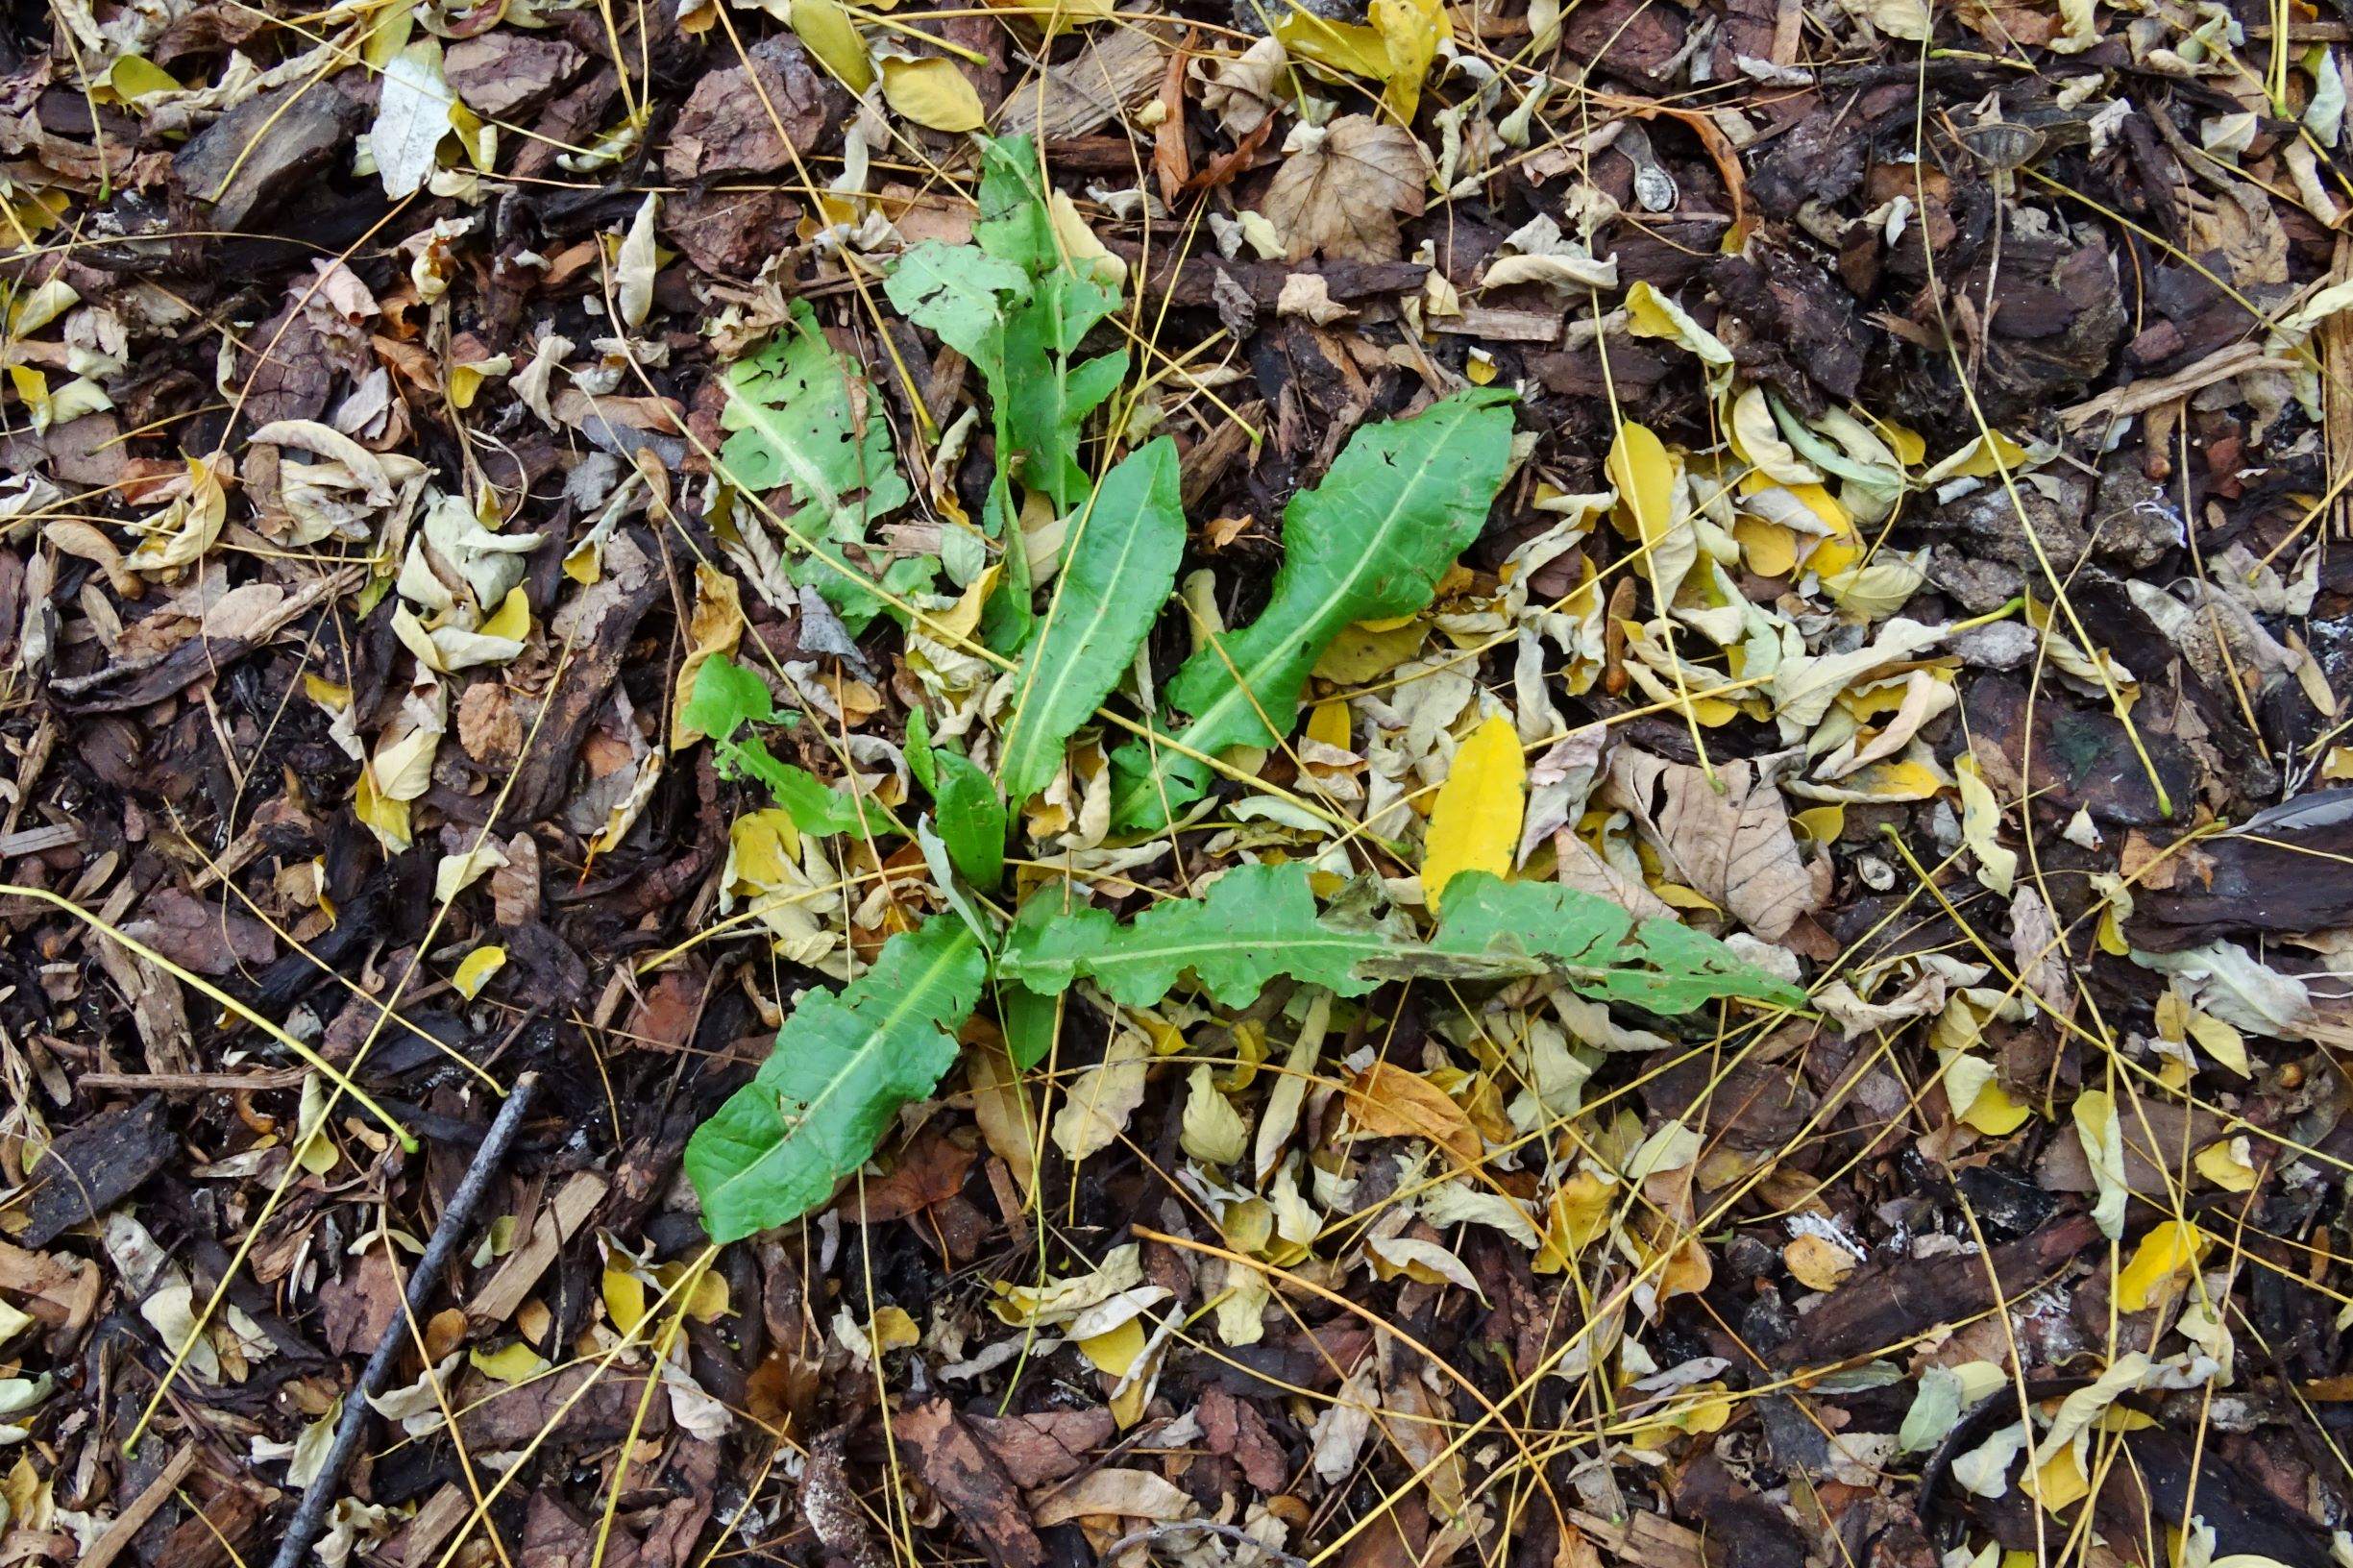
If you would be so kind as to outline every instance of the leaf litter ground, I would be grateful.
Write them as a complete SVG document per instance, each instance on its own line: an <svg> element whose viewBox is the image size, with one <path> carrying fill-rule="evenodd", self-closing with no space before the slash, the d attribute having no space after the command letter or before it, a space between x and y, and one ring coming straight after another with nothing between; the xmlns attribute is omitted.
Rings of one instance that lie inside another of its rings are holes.
<svg viewBox="0 0 2353 1568"><path fill-rule="evenodd" d="M0 23L7 382L0 390L0 635L11 641L0 967L0 1490L8 1561L870 1565L1754 1568L2353 1561L2346 1125L2353 831L2344 487L2353 425L2343 18L2304 6L1635 0L1001 6L93 3Z"/></svg>

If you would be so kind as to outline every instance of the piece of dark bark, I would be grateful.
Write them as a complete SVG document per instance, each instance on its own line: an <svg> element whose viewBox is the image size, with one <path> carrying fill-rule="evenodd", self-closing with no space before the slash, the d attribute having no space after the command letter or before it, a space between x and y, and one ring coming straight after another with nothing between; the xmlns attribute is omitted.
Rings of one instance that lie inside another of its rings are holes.
<svg viewBox="0 0 2353 1568"><path fill-rule="evenodd" d="M2099 1234L2089 1214L2064 1215L2027 1237L1991 1249L1990 1255L1965 1254L1871 1264L1855 1271L1808 1316L1781 1354L1784 1364L1834 1360L1908 1341L1941 1323L1955 1322L1993 1308L1998 1278L2002 1299L2012 1299L2042 1282Z"/></svg>
<svg viewBox="0 0 2353 1568"><path fill-rule="evenodd" d="M638 1435L651 1440L666 1435L671 1428L668 1399L645 1400L645 1377L582 1363L511 1388L478 1374L463 1380L458 1390L458 1433L471 1451L519 1449L554 1422L553 1437L586 1446L617 1441L628 1434L642 1404L644 1420Z"/></svg>
<svg viewBox="0 0 2353 1568"><path fill-rule="evenodd" d="M2230 834L2203 839L2183 850L2168 888L2142 892L2127 931L2134 944L2149 951L2174 951L2219 938L2253 933L2299 933L2336 929L2353 923L2353 787L2315 792L2250 819Z"/></svg>
<svg viewBox="0 0 2353 1568"><path fill-rule="evenodd" d="M814 154L827 129L847 111L848 97L829 76L816 68L797 39L780 35L751 46L748 63L711 72L697 85L671 134L663 166L671 181L681 182L780 171L794 164L797 155Z"/></svg>
<svg viewBox="0 0 2353 1568"><path fill-rule="evenodd" d="M586 62L586 53L568 41L513 31L500 31L452 42L444 57L444 72L453 89L473 111L487 118L509 120L536 110Z"/></svg>
<svg viewBox="0 0 2353 1568"><path fill-rule="evenodd" d="M42 1248L73 1225L97 1218L169 1163L178 1146L167 1123L165 1097L156 1093L128 1106L114 1106L87 1119L51 1144L33 1173L37 1184L32 1195L30 1224L15 1239L25 1248Z"/></svg>
<svg viewBox="0 0 2353 1568"><path fill-rule="evenodd" d="M1024 1490L1048 1485L1069 1478L1091 1460L1092 1451L1109 1444L1116 1434L1116 1423L1106 1407L1089 1409L1045 1411L1034 1414L1000 1417L973 1416L966 1418L967 1425L1005 1467L1012 1480Z"/></svg>
<svg viewBox="0 0 2353 1568"><path fill-rule="evenodd" d="M331 85L300 84L258 94L234 108L188 142L173 159L173 172L189 198L208 205L209 225L222 230L241 230L251 218L324 173L349 144L359 122L359 106Z"/></svg>
<svg viewBox="0 0 2353 1568"><path fill-rule="evenodd" d="M957 1517L994 1568L1042 1568L1046 1552L1029 1520L1013 1479L995 1456L968 1429L944 1398L937 1398L904 1409L893 1423L894 1441L912 1455L924 1481Z"/></svg>
<svg viewBox="0 0 2353 1568"><path fill-rule="evenodd" d="M535 823L559 810L570 791L573 766L584 739L621 670L624 653L640 621L667 590L660 558L642 530L630 529L615 534L604 554L605 576L557 617L556 636L571 639L571 651L536 738L520 761L502 819L510 829Z"/></svg>

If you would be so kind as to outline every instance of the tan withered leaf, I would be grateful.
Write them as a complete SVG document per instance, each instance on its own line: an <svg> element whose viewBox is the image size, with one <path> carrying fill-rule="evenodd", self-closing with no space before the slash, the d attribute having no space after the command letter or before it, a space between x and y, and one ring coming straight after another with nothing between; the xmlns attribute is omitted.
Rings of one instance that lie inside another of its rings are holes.
<svg viewBox="0 0 2353 1568"><path fill-rule="evenodd" d="M1740 760L1718 765L1715 783L1700 769L1626 748L1611 759L1612 795L1631 809L1646 837L1666 860L1669 875L1728 910L1761 939L1779 939L1801 916L1820 907L1823 898L1794 840L1785 804L1774 785L1760 780L1752 764Z"/></svg>
<svg viewBox="0 0 2353 1568"><path fill-rule="evenodd" d="M1301 260L1319 250L1329 259L1378 262L1396 260L1401 249L1397 215L1418 215L1423 209L1427 164L1422 148L1407 131L1362 114L1335 119L1320 140L1290 155L1268 186L1262 208L1284 241L1290 260Z"/></svg>
<svg viewBox="0 0 2353 1568"><path fill-rule="evenodd" d="M1360 1125L1378 1136L1423 1139L1442 1148L1464 1167L1476 1165L1483 1156L1481 1138L1462 1109L1428 1079L1386 1062L1375 1062L1363 1074L1350 1076L1346 1099L1348 1115Z"/></svg>

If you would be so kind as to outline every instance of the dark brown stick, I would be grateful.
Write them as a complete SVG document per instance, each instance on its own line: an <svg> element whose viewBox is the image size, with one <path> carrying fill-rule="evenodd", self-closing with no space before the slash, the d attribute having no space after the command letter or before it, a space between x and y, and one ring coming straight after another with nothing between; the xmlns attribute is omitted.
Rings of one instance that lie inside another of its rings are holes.
<svg viewBox="0 0 2353 1568"><path fill-rule="evenodd" d="M438 1279L468 1227L473 1213L519 1130L539 1084L537 1073L525 1073L518 1079L440 1218L410 1279L404 1309L411 1323L421 1323ZM369 1398L382 1388L401 1348L411 1342L407 1335L388 1331L370 1357L355 1388L348 1394L328 1459L307 1486L273 1561L273 1568L301 1568L324 1525L342 1475L358 1449L370 1410Z"/></svg>

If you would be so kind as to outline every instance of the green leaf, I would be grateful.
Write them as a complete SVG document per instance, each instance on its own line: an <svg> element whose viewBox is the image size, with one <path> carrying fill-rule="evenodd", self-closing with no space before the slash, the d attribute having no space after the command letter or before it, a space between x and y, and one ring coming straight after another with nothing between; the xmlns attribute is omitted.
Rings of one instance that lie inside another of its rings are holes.
<svg viewBox="0 0 2353 1568"><path fill-rule="evenodd" d="M927 793L936 795L938 786L933 763L934 751L930 739L930 723L925 709L919 705L910 709L906 726L904 750L914 781Z"/></svg>
<svg viewBox="0 0 2353 1568"><path fill-rule="evenodd" d="M1047 1059L1053 1049L1060 1005L1055 997L1042 995L1015 983L1003 982L996 987L1000 1024L1012 1064L1017 1070L1025 1071Z"/></svg>
<svg viewBox="0 0 2353 1568"><path fill-rule="evenodd" d="M998 775L1008 800L1021 803L1048 785L1062 762L1065 744L1111 692L1144 639L1173 581L1186 544L1177 450L1164 436L1133 453L1111 471L1073 526L1074 535L1046 621L1025 656L1017 679L1012 715L1007 722Z"/></svg>
<svg viewBox="0 0 2353 1568"><path fill-rule="evenodd" d="M681 716L686 724L720 742L730 739L738 727L748 722L767 723L774 721L772 698L756 673L717 652L706 659L698 670L694 688Z"/></svg>
<svg viewBox="0 0 2353 1568"><path fill-rule="evenodd" d="M1468 871L1450 881L1442 922L1417 970L1415 955L1375 962L1371 968L1386 977L1442 972L1449 959L1468 959L1482 967L1522 958L1596 999L1625 1003L1662 1016L1681 1016L1718 998L1747 999L1781 1006L1803 1007L1805 993L1742 959L1725 944L1672 919L1648 919L1636 926L1623 909L1606 899L1547 881L1504 881L1484 872Z"/></svg>
<svg viewBox="0 0 2353 1568"><path fill-rule="evenodd" d="M1239 866L1214 883L1204 897L1159 902L1122 927L1108 911L1089 907L1059 914L1061 898L1051 890L1023 903L998 967L998 974L1042 995L1058 994L1078 978L1091 977L1113 1000L1129 1007L1152 1006L1164 999L1181 976L1190 971L1214 999L1229 1006L1246 1005L1278 973L1352 996L1379 983L1357 976L1357 965L1385 950L1379 935L1320 923L1304 864Z"/></svg>
<svg viewBox="0 0 2353 1568"><path fill-rule="evenodd" d="M927 241L909 250L885 282L886 295L897 309L978 365L1002 365L1002 336L1007 313L1030 295L1030 275L1018 265L993 257L974 246Z"/></svg>
<svg viewBox="0 0 2353 1568"><path fill-rule="evenodd" d="M1121 926L1105 911L1090 908L1061 915L1057 896L1036 896L1023 906L996 968L998 977L1048 996L1080 978L1091 978L1115 1002L1137 1007L1154 1005L1188 972L1220 1005L1244 1006L1277 974L1355 996L1389 979L1427 977L1467 982L1550 973L1584 994L1674 1017L1720 996L1802 1006L1804 994L1740 959L1722 943L1670 920L1646 921L1637 932L1626 912L1606 900L1552 883L1505 883L1483 872L1465 872L1451 883L1444 922L1428 942L1317 916L1306 865L1240 866L1213 884L1204 898L1164 901Z"/></svg>
<svg viewBox="0 0 2353 1568"><path fill-rule="evenodd" d="M731 432L719 449L720 477L740 489L757 494L784 488L789 495L772 505L798 538L831 546L865 542L870 524L908 502L910 493L896 467L888 428L883 420L852 411L870 408L872 391L861 374L826 342L806 301L794 301L788 326L763 350L727 368L728 400L721 414L722 427ZM870 582L787 540L793 580L814 585L843 611L870 618L876 603Z"/></svg>
<svg viewBox="0 0 2353 1568"><path fill-rule="evenodd" d="M940 749L933 753L932 765L936 777L935 821L955 870L978 889L993 889L1001 878L1008 816L1005 802L995 784L978 765L959 753Z"/></svg>
<svg viewBox="0 0 2353 1568"><path fill-rule="evenodd" d="M862 830L871 832L896 826L880 801L869 801L862 822L859 805L851 796L821 781L806 770L774 757L762 740L753 737L745 741L717 743L714 755L723 774L754 777L764 784L801 832L822 836Z"/></svg>
<svg viewBox="0 0 2353 1568"><path fill-rule="evenodd" d="M955 1032L976 1005L987 968L982 946L957 919L935 917L916 931L892 938L872 968L839 993L806 992L778 1035L775 1048L754 1078L696 1132L685 1149L684 1165L701 1200L704 1228L722 1243L798 1217L828 1199L841 1180L863 1165L902 1106L930 1092L957 1057Z"/></svg>
<svg viewBox="0 0 2353 1568"><path fill-rule="evenodd" d="M1014 477L1066 509L1086 494L1090 480L1078 458L1083 421L1121 383L1129 361L1123 349L1073 365L1082 338L1118 306L1118 291L1091 272L1082 272L1062 255L1031 137L983 141L983 176L975 244L950 247L930 241L912 250L886 281L886 292L895 306L966 355L981 372L990 391L998 462L983 525L992 537L1001 537L1012 511L1009 483Z"/></svg>
<svg viewBox="0 0 2353 1568"><path fill-rule="evenodd" d="M1181 668L1166 689L1170 708L1192 719L1176 736L1192 750L1213 756L1235 746L1272 746L1295 722L1304 682L1329 643L1352 623L1413 613L1428 604L1446 568L1478 535L1507 469L1512 427L1508 391L1471 389L1437 404L1412 419L1364 427L1356 432L1318 486L1295 495L1285 510L1283 558L1267 607L1250 626L1200 650ZM1194 759L1138 741L1118 748L1115 823L1154 830L1208 789L1208 769Z"/></svg>

